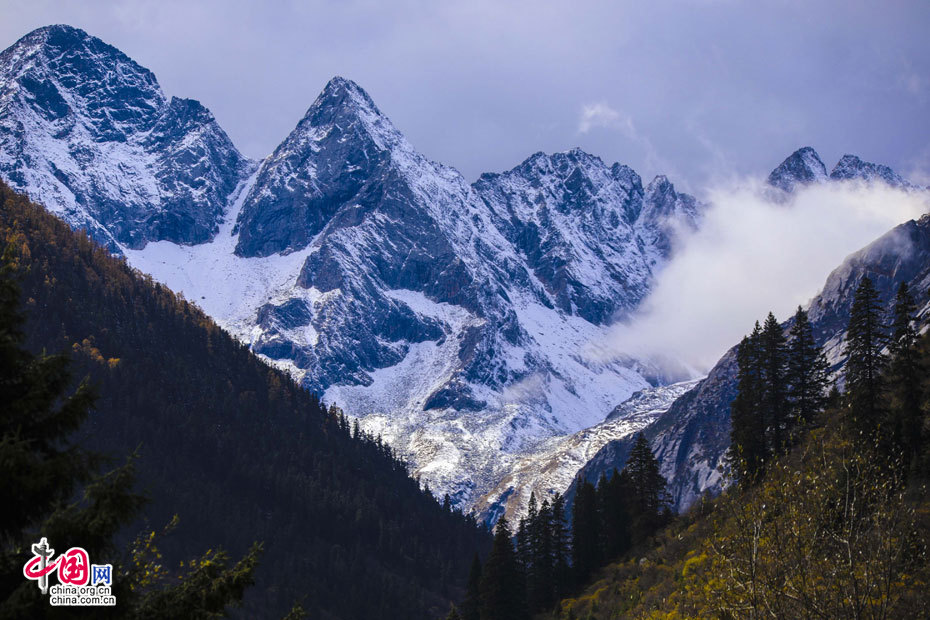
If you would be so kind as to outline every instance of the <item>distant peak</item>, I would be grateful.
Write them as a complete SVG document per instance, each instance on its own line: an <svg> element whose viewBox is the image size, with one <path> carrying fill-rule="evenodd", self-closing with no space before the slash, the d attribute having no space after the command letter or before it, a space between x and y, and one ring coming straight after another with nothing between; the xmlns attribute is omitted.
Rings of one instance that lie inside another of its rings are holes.
<svg viewBox="0 0 930 620"><path fill-rule="evenodd" d="M32 36L38 34L52 34L65 36L69 36L82 39L87 39L92 37L87 32L82 29L65 24L54 24L42 27L41 27L34 30L25 36Z"/></svg>
<svg viewBox="0 0 930 620"><path fill-rule="evenodd" d="M346 92L361 93L367 97L367 94L358 84L351 80L340 76L334 76L328 81L323 90L323 93L331 95Z"/></svg>
<svg viewBox="0 0 930 620"><path fill-rule="evenodd" d="M593 165L606 167L603 161L599 156L591 154L579 147L575 147L563 153L563 154L573 161L581 163L582 162L586 165Z"/></svg>
<svg viewBox="0 0 930 620"><path fill-rule="evenodd" d="M791 193L796 187L827 180L826 168L817 152L812 147L806 146L797 150L782 162L768 177L768 184Z"/></svg>
<svg viewBox="0 0 930 620"><path fill-rule="evenodd" d="M812 157L819 161L820 161L819 155L814 148L809 146L798 148L793 155L804 157Z"/></svg>
<svg viewBox="0 0 930 620"><path fill-rule="evenodd" d="M292 131L276 148L270 159L274 161L289 154L303 159L313 154L313 159L306 161L317 161L317 153L343 160L333 164L341 169L347 160L361 153L363 158L385 152L406 153L405 161L421 157L379 109L369 95L356 82L341 76L335 76L328 81ZM317 174L308 168L308 175Z"/></svg>
<svg viewBox="0 0 930 620"><path fill-rule="evenodd" d="M314 105L318 104L328 106L332 105L362 107L377 115L382 116L374 102L365 90L355 82L341 76L335 76L328 81Z"/></svg>
<svg viewBox="0 0 930 620"><path fill-rule="evenodd" d="M298 135L306 127L320 127L334 125L344 130L350 126L361 126L384 147L389 143L400 144L403 140L388 118L383 115L366 91L352 80L340 76L336 76L330 79L308 110L298 125Z"/></svg>
<svg viewBox="0 0 930 620"><path fill-rule="evenodd" d="M614 178L631 187L637 187L641 188L642 184L642 179L631 167L625 164L615 163L611 166L611 173Z"/></svg>
<svg viewBox="0 0 930 620"><path fill-rule="evenodd" d="M858 156L850 154L844 154L840 159L834 168L834 170L844 167L849 166L854 166L861 165L863 162Z"/></svg>
<svg viewBox="0 0 930 620"><path fill-rule="evenodd" d="M553 171L580 168L587 168L594 164L604 165L600 158L586 152L577 146L569 150L552 153L546 153L542 151L538 151L529 156L520 164L507 173L513 173L519 171L524 175L535 176L542 174L548 174Z"/></svg>
<svg viewBox="0 0 930 620"><path fill-rule="evenodd" d="M81 29L64 24L56 24L35 29L21 38L8 49L14 49L26 47L42 47L62 49L69 49L81 45L85 45L91 42L96 43L111 49L115 52L119 51Z"/></svg>
<svg viewBox="0 0 930 620"><path fill-rule="evenodd" d="M657 175L649 183L645 189L645 198L647 202L660 206L656 211L666 213L670 212L674 207L674 203L678 198L678 194L673 185L665 175Z"/></svg>
<svg viewBox="0 0 930 620"><path fill-rule="evenodd" d="M649 191L654 191L661 188L673 187L672 183L669 180L666 175L658 175L648 184L647 189Z"/></svg>
<svg viewBox="0 0 930 620"><path fill-rule="evenodd" d="M911 187L911 184L887 166L864 161L857 156L850 154L845 154L838 162L830 174L830 178L834 180L851 180L855 179L867 182L881 181L893 187Z"/></svg>
<svg viewBox="0 0 930 620"><path fill-rule="evenodd" d="M145 83L147 88L159 89L154 74L131 59L118 49L81 29L63 24L55 24L33 30L1 53L0 72L17 79L24 72L34 73L44 71L44 63L29 63L28 59L37 56L50 60L61 60L55 66L54 72L59 75L69 71L78 77L75 81L78 89L92 81L106 82L111 87L118 82L123 81L128 73ZM106 88L101 88L102 92L111 92Z"/></svg>

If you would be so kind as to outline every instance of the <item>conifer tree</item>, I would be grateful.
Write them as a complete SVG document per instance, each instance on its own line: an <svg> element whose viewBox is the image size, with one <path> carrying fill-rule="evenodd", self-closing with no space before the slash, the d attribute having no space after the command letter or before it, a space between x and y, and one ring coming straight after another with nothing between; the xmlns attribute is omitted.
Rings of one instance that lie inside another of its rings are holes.
<svg viewBox="0 0 930 620"><path fill-rule="evenodd" d="M902 283L897 292L895 300L892 326L892 333L889 345L891 357L889 368L889 379L891 394L891 408L890 431L893 444L904 452L907 459L913 462L917 459L921 443L922 419L921 404L923 396L922 384L924 372L917 349L918 334L914 324L916 316L916 305L906 283Z"/></svg>
<svg viewBox="0 0 930 620"><path fill-rule="evenodd" d="M648 441L643 434L639 432L622 473L630 489L630 505L632 516L634 539L641 540L652 533L662 525L668 505L666 494L667 482L659 471L659 464L652 452Z"/></svg>
<svg viewBox="0 0 930 620"><path fill-rule="evenodd" d="M564 497L557 492L553 498L551 516L551 529L553 556L553 591L555 600L559 600L569 593L571 586L571 578L569 561L571 553L569 532L565 522L565 506Z"/></svg>
<svg viewBox="0 0 930 620"><path fill-rule="evenodd" d="M520 620L526 616L525 583L519 567L517 557L511 539L511 533L506 517L501 517L497 524L492 548L482 570L481 583L481 620Z"/></svg>
<svg viewBox="0 0 930 620"><path fill-rule="evenodd" d="M625 496L627 491L624 487L621 476L615 468L610 478L603 474L597 488L604 552L607 559L615 558L627 550L629 543L630 526L628 513L625 503Z"/></svg>
<svg viewBox="0 0 930 620"><path fill-rule="evenodd" d="M790 339L788 344L787 367L788 399L790 411L789 426L810 422L815 414L823 409L826 403L826 393L829 386L829 366L822 348L815 342L811 325L807 312L798 306L790 331Z"/></svg>
<svg viewBox="0 0 930 620"><path fill-rule="evenodd" d="M847 402L850 407L854 426L861 432L870 433L877 429L881 416L881 395L884 390L882 375L886 362L882 352L885 345L886 339L882 322L880 301L876 290L870 278L866 276L862 280L856 290L853 302L847 331L845 353L848 357L846 365L846 386Z"/></svg>
<svg viewBox="0 0 930 620"><path fill-rule="evenodd" d="M761 472L766 459L765 424L762 414L762 376L760 352L761 328L757 321L752 333L741 341L737 351L737 395L731 405L731 446L729 452L729 460L737 472L741 482L752 483Z"/></svg>
<svg viewBox="0 0 930 620"><path fill-rule="evenodd" d="M533 530L532 538L534 546L533 567L533 598L529 599L530 609L535 610L549 609L553 601L553 551L552 520L552 508L547 498L541 504Z"/></svg>
<svg viewBox="0 0 930 620"><path fill-rule="evenodd" d="M529 529L526 516L520 519L515 539L517 559L520 568L524 575L528 575L529 573L532 554Z"/></svg>
<svg viewBox="0 0 930 620"><path fill-rule="evenodd" d="M480 620L481 600L481 594L480 589L481 585L482 567L478 554L475 553L470 569L466 589L466 594L461 606L461 615L463 620Z"/></svg>
<svg viewBox="0 0 930 620"><path fill-rule="evenodd" d="M600 566L601 557L599 521L596 492L594 485L586 480L581 480L577 486L576 497L572 508L572 565L575 582L581 584L587 581L595 569Z"/></svg>
<svg viewBox="0 0 930 620"><path fill-rule="evenodd" d="M531 491L528 506L527 516L521 520L521 525L518 531L517 542L517 548L522 567L527 577L528 596L530 596L529 590L532 586L532 575L535 570L533 564L536 555L537 535L535 530L537 525L538 505L534 492Z"/></svg>
<svg viewBox="0 0 930 620"><path fill-rule="evenodd" d="M762 375L762 395L763 417L766 428L767 442L766 452L770 455L778 453L784 448L787 423L786 348L786 339L782 329L773 313L769 312L763 326L760 341L760 352Z"/></svg>

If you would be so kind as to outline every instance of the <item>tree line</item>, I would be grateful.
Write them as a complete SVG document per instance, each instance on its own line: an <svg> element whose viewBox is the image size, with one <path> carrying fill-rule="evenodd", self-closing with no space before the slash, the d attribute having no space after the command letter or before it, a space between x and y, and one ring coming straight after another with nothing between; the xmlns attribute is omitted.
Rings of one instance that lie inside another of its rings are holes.
<svg viewBox="0 0 930 620"><path fill-rule="evenodd" d="M750 483L759 479L768 463L791 447L828 404L842 403L847 412L846 418L853 431L865 441L879 435L887 452L901 451L910 465L917 466L922 438L920 399L923 368L917 355L916 303L906 283L901 283L896 293L890 324L885 324L881 301L871 279L866 276L860 282L854 294L843 352L846 357L844 394L841 400L822 347L817 345L806 310L798 308L786 333L773 314L769 313L762 326L757 322L752 332L742 339L737 351L738 393L731 406L731 444L729 456L737 480Z"/></svg>
<svg viewBox="0 0 930 620"><path fill-rule="evenodd" d="M578 479L576 494L571 509L571 526L566 521L565 497L557 493L539 503L534 493L530 496L527 515L521 518L515 533L505 515L496 524L493 545L483 565L477 553L473 558L465 597L459 607L450 610L447 620L519 620L539 611L547 611L588 582L599 568L645 541L671 519L666 492L666 481L644 435L638 434L623 471L602 475L596 484L583 479Z"/></svg>

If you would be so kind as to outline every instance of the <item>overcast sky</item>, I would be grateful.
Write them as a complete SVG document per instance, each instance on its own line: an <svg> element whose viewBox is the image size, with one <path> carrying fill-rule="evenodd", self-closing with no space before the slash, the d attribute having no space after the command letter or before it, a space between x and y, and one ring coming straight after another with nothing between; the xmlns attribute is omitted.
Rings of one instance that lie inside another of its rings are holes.
<svg viewBox="0 0 930 620"><path fill-rule="evenodd" d="M436 2L305 2L225 0L82 1L0 0L0 47L6 47L31 29L53 23L68 23L106 40L155 73L167 94L198 99L211 109L243 153L256 158L266 155L287 135L331 76L342 75L358 82L419 150L431 158L454 166L472 181L482 172L510 169L535 151L557 151L579 146L609 162L626 162L647 178L664 172L679 186L695 192L735 176L766 173L795 149L808 144L818 150L829 168L847 151L890 166L919 182L930 183L930 1L731 1L721 0L566 2Z"/></svg>

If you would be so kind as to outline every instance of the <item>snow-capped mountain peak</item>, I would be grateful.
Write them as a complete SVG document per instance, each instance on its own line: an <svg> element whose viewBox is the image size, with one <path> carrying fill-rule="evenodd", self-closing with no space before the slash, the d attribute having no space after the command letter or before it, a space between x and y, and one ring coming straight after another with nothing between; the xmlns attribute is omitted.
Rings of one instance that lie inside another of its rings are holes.
<svg viewBox="0 0 930 620"><path fill-rule="evenodd" d="M310 141L321 151L332 141L351 141L358 146L376 151L395 151L412 152L413 148L385 115L383 115L366 91L353 81L336 75L329 81L288 138L276 151L280 151L298 140Z"/></svg>
<svg viewBox="0 0 930 620"><path fill-rule="evenodd" d="M551 154L537 153L509 172L483 175L472 187L453 169L431 161L416 151L358 85L341 77L330 81L294 130L262 164L239 213L237 254L242 257L306 256L295 282L270 294L248 336L254 350L290 368L308 387L319 390L407 454L431 484L465 503L495 482L506 462L494 455L522 449L556 433L573 432L599 420L621 400L659 374L631 362L606 364L586 360L580 352L589 341L599 338L612 318L635 308L648 291L654 274L667 258L673 218L694 227L699 216L698 203L663 181L647 199L640 177L626 165L610 165L580 149Z"/></svg>
<svg viewBox="0 0 930 620"><path fill-rule="evenodd" d="M772 171L767 180L768 184L789 193L797 187L825 181L828 179L826 168L817 152L811 147L807 146L797 150Z"/></svg>
<svg viewBox="0 0 930 620"><path fill-rule="evenodd" d="M864 161L855 155L845 154L838 162L830 174L830 178L834 180L860 180L866 183L882 182L892 187L911 188L915 187L888 166Z"/></svg>
<svg viewBox="0 0 930 620"><path fill-rule="evenodd" d="M384 178L389 172L400 173L405 169L431 167L431 163L416 152L406 139L380 111L366 92L353 81L335 76L327 84L295 128L261 165L256 181L245 201L238 222L239 240L236 253L243 256L264 256L303 249L332 217L348 203L364 197L364 189L372 178Z"/></svg>
<svg viewBox="0 0 930 620"><path fill-rule="evenodd" d="M181 243L198 243L211 239L218 229L230 194L252 165L236 149L210 113L196 101L165 97L154 75L111 46L81 30L59 25L36 29L0 54L0 173L15 188L25 192L77 228L83 228L114 252L122 247L141 248L149 241L165 239Z"/></svg>

